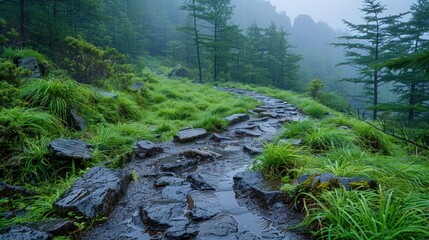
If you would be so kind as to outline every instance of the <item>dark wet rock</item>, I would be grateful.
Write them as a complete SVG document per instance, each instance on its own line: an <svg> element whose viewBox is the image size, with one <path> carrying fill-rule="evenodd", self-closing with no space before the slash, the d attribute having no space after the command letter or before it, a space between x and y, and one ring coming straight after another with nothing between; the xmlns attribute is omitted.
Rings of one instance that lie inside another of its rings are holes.
<svg viewBox="0 0 429 240"><path fill-rule="evenodd" d="M229 125L231 125L245 121L249 120L249 115L245 114L233 114L233 115L226 117L225 120L228 121Z"/></svg>
<svg viewBox="0 0 429 240"><path fill-rule="evenodd" d="M198 173L194 173L189 175L188 176L186 179L191 185L195 190L207 191L212 190L216 190L215 187L206 182L208 181L200 174Z"/></svg>
<svg viewBox="0 0 429 240"><path fill-rule="evenodd" d="M193 191L188 194L187 197L188 211L187 216L193 221L204 221L212 218L220 213L220 209L219 208L220 204L218 198L213 192Z"/></svg>
<svg viewBox="0 0 429 240"><path fill-rule="evenodd" d="M182 130L176 135L174 137L174 141L177 142L184 143L194 141L194 140L206 137L208 134L206 130L201 128L196 129L190 128L191 129L186 129Z"/></svg>
<svg viewBox="0 0 429 240"><path fill-rule="evenodd" d="M375 181L364 178L358 177L351 177L353 178L345 177L339 177L332 174L320 174L314 173L316 174L309 174L298 177L298 184L301 184L301 188L305 189L307 191L316 191L324 189L329 189L338 188L342 186L347 190L361 189L363 190L372 189L376 189L377 185Z"/></svg>
<svg viewBox="0 0 429 240"><path fill-rule="evenodd" d="M278 122L281 123L288 123L297 121L298 120L292 117L283 117L279 119Z"/></svg>
<svg viewBox="0 0 429 240"><path fill-rule="evenodd" d="M175 220L171 221L171 223L172 227L168 229L165 233L165 235L168 239L181 240L186 240L191 239L197 236L198 235L198 231L193 227L189 226L189 221L187 220L177 219L179 220Z"/></svg>
<svg viewBox="0 0 429 240"><path fill-rule="evenodd" d="M260 113L260 116L263 117L277 118L280 116L276 113L270 112L264 112Z"/></svg>
<svg viewBox="0 0 429 240"><path fill-rule="evenodd" d="M239 240L259 240L262 238L256 234L249 231L244 231L242 232L241 232L237 234L236 233L236 238L234 239Z"/></svg>
<svg viewBox="0 0 429 240"><path fill-rule="evenodd" d="M184 67L179 64L168 74L168 78L178 77L179 78L189 78L190 76L189 71Z"/></svg>
<svg viewBox="0 0 429 240"><path fill-rule="evenodd" d="M84 130L86 127L86 123L85 119L81 117L75 109L71 109L70 112L70 123L69 123L72 128L78 131Z"/></svg>
<svg viewBox="0 0 429 240"><path fill-rule="evenodd" d="M151 157L163 152L164 151L163 148L160 147L153 143L153 142L145 140L141 140L143 141L138 141L138 142L134 144L134 153L140 157L143 158Z"/></svg>
<svg viewBox="0 0 429 240"><path fill-rule="evenodd" d="M52 239L52 235L46 232L40 231L26 226L20 225L14 225L10 227L0 231L0 239L5 240L45 240Z"/></svg>
<svg viewBox="0 0 429 240"><path fill-rule="evenodd" d="M198 226L199 236L209 236L222 237L230 235L234 233L238 232L238 223L232 216L228 215L221 214L207 221L203 222Z"/></svg>
<svg viewBox="0 0 429 240"><path fill-rule="evenodd" d="M92 219L99 217L107 216L114 208L126 189L131 179L130 174L125 174L122 172L100 167L94 167L87 172L73 184L71 188L63 193L53 204L54 208L60 216L67 217L69 212L73 212L77 215L80 215L88 219Z"/></svg>
<svg viewBox="0 0 429 240"><path fill-rule="evenodd" d="M294 111L289 112L289 114L293 116L299 115L298 114L298 112Z"/></svg>
<svg viewBox="0 0 429 240"><path fill-rule="evenodd" d="M277 128L272 126L273 125L265 124L260 124L262 125L258 125L258 127L262 132L271 134L275 134L277 132Z"/></svg>
<svg viewBox="0 0 429 240"><path fill-rule="evenodd" d="M285 110L283 109L279 109L275 111L277 112L276 113L280 114L285 113Z"/></svg>
<svg viewBox="0 0 429 240"><path fill-rule="evenodd" d="M136 91L140 89L143 89L145 86L143 82L138 81L138 82L135 83L130 86L129 89L132 91Z"/></svg>
<svg viewBox="0 0 429 240"><path fill-rule="evenodd" d="M285 143L297 146L303 145L304 141L301 139L283 139L279 140L279 142L280 144Z"/></svg>
<svg viewBox="0 0 429 240"><path fill-rule="evenodd" d="M261 117L263 118L258 118L250 120L250 122L259 122L268 121L269 118L267 117Z"/></svg>
<svg viewBox="0 0 429 240"><path fill-rule="evenodd" d="M211 139L216 142L220 142L228 140L232 140L231 138L223 136L219 134L216 134L216 133L212 135Z"/></svg>
<svg viewBox="0 0 429 240"><path fill-rule="evenodd" d="M247 144L243 146L243 151L252 156L254 156L262 153L264 148L255 146Z"/></svg>
<svg viewBox="0 0 429 240"><path fill-rule="evenodd" d="M32 73L32 75L27 78L41 78L42 74L41 73L37 59L34 57L26 57L28 58L23 58L18 60L18 66L31 71Z"/></svg>
<svg viewBox="0 0 429 240"><path fill-rule="evenodd" d="M185 201L188 194L190 192L193 190L190 185L185 185L181 186L166 186L162 191L162 197L165 199L173 199L177 201Z"/></svg>
<svg viewBox="0 0 429 240"><path fill-rule="evenodd" d="M165 163L161 165L160 169L162 170L160 171L171 172L175 172L183 170L191 167L196 165L198 162L197 160L191 159L177 159L176 161L172 162Z"/></svg>
<svg viewBox="0 0 429 240"><path fill-rule="evenodd" d="M252 110L255 112L258 113L266 112L268 110L265 108L256 108Z"/></svg>
<svg viewBox="0 0 429 240"><path fill-rule="evenodd" d="M142 220L150 230L157 231L165 231L172 227L173 228L172 219L181 219L179 218L186 219L182 216L184 216L183 209L185 209L185 203L170 202L166 202L162 203L158 202L156 203L145 203L148 205L140 207L140 216Z"/></svg>
<svg viewBox="0 0 429 240"><path fill-rule="evenodd" d="M26 226L44 232L46 232L53 235L54 236L66 236L73 232L77 230L77 226L75 225L73 221L60 219L55 219L53 220L48 220L40 222L29 223L23 224Z"/></svg>
<svg viewBox="0 0 429 240"><path fill-rule="evenodd" d="M292 112L296 112L297 110L297 108L295 107L288 107L284 109L287 111Z"/></svg>
<svg viewBox="0 0 429 240"><path fill-rule="evenodd" d="M247 195L251 197L253 201L257 202L261 207L268 208L272 207L275 203L280 202L288 202L291 200L288 195L280 191L276 190L280 186L273 186L273 184L267 181L264 176L262 172L254 172L247 171L238 173L233 177L234 183L234 190L244 196Z"/></svg>
<svg viewBox="0 0 429 240"><path fill-rule="evenodd" d="M173 186L180 186L184 184L185 179L175 177L171 176L163 176L158 178L157 178L154 183L154 186L158 187Z"/></svg>
<svg viewBox="0 0 429 240"><path fill-rule="evenodd" d="M189 150L184 151L180 154L183 156L190 159L195 159L199 161L214 160L212 159L220 158L221 156L220 154L207 150L191 149Z"/></svg>
<svg viewBox="0 0 429 240"><path fill-rule="evenodd" d="M11 185L6 183L2 181L0 181L0 198L7 197L11 197L15 195L27 196L34 196L38 194L36 192L32 190L28 190L22 187L18 186Z"/></svg>
<svg viewBox="0 0 429 240"><path fill-rule="evenodd" d="M239 129L235 130L235 132L237 135L245 135L253 137L257 137L261 136L261 134L257 132L251 130L245 129Z"/></svg>
<svg viewBox="0 0 429 240"><path fill-rule="evenodd" d="M110 92L105 91L101 89L100 89L93 87L95 88L92 88L95 92L99 94L103 97L107 98L118 99L118 95Z"/></svg>
<svg viewBox="0 0 429 240"><path fill-rule="evenodd" d="M53 156L60 158L70 159L77 160L91 160L93 157L93 150L91 146L86 142L82 140L72 139L58 139L48 144L48 148Z"/></svg>

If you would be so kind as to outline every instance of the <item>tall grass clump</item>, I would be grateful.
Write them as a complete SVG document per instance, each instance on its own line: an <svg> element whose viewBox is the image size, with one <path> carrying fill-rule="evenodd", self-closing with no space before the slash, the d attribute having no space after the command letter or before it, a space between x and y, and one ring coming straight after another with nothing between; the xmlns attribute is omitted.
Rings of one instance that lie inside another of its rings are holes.
<svg viewBox="0 0 429 240"><path fill-rule="evenodd" d="M36 58L39 64L40 65L44 65L50 68L54 68L54 65L50 59L46 56L32 49L25 48L17 49L8 48L4 48L4 50L0 57L10 59L17 62L18 60L23 58L32 57Z"/></svg>
<svg viewBox="0 0 429 240"><path fill-rule="evenodd" d="M410 196L404 199L396 197L393 191L383 191L381 187L378 191L347 191L343 189L336 189L332 191L323 192L320 196L316 197L310 194L304 194L313 200L315 204L307 205L307 215L303 224L313 229L313 234L322 239L345 239L349 240L374 239L429 239L429 212L427 207L429 203L428 199L414 198Z"/></svg>
<svg viewBox="0 0 429 240"><path fill-rule="evenodd" d="M329 126L320 126L314 129L310 132L305 135L304 141L306 145L315 150L321 151L325 151L331 149L347 147L352 145L354 140L352 136L348 132L341 129L336 128Z"/></svg>
<svg viewBox="0 0 429 240"><path fill-rule="evenodd" d="M381 153L387 155L391 155L395 153L397 146L394 142L393 138L382 132L364 123L361 123L354 126L354 133L359 139L359 145L366 149L367 149L375 153Z"/></svg>
<svg viewBox="0 0 429 240"><path fill-rule="evenodd" d="M305 150L301 148L297 148L288 143L284 142L281 142L277 144L270 143L265 145L265 149L262 154L258 157L253 166L255 170L263 171L269 175L280 176L284 176L294 171L290 171L304 165L309 158L304 153ZM292 179L297 176L290 176Z"/></svg>
<svg viewBox="0 0 429 240"><path fill-rule="evenodd" d="M86 87L71 79L51 76L51 77L41 80L28 80L22 87L21 96L34 107L40 107L47 110L61 119L67 123L70 116L70 111L73 107L78 111L82 110L86 108L90 108L92 98L91 91Z"/></svg>

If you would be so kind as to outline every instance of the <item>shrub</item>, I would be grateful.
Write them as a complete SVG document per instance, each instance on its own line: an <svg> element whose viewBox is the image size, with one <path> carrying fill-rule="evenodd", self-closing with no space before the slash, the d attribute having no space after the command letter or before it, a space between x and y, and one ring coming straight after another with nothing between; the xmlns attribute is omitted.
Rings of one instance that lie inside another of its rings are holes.
<svg viewBox="0 0 429 240"><path fill-rule="evenodd" d="M20 98L16 97L20 95L20 89L13 86L9 84L5 81L0 81L0 107L13 107L21 105L23 105L23 103Z"/></svg>
<svg viewBox="0 0 429 240"><path fill-rule="evenodd" d="M26 77L30 75L30 71L22 68L17 67L17 65L11 60L0 59L0 81L5 81L11 84L18 85L21 78Z"/></svg>
<svg viewBox="0 0 429 240"><path fill-rule="evenodd" d="M1 56L3 58L9 59L16 63L17 63L19 59L23 58L32 57L36 58L40 66L44 66L51 69L55 68L55 66L53 62L46 56L32 49L29 49L25 48L19 49L5 48L4 51Z"/></svg>
<svg viewBox="0 0 429 240"><path fill-rule="evenodd" d="M53 77L51 77L45 80L29 80L22 86L22 97L31 104L31 106L44 108L61 119L65 122L68 122L70 111L73 107L78 111L90 107L92 98L91 91L87 88L70 79L65 79Z"/></svg>
<svg viewBox="0 0 429 240"><path fill-rule="evenodd" d="M321 94L324 87L324 85L320 78L314 78L310 83L308 89L308 95L313 98L319 98L319 97Z"/></svg>

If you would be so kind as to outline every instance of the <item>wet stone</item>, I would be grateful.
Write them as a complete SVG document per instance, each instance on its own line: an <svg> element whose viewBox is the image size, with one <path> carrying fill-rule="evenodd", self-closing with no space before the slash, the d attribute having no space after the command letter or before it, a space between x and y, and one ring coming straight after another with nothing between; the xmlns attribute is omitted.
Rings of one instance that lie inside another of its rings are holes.
<svg viewBox="0 0 429 240"><path fill-rule="evenodd" d="M259 240L262 238L256 234L249 231L244 231L242 232L241 232L237 234L236 233L236 238L234 239L239 240Z"/></svg>
<svg viewBox="0 0 429 240"><path fill-rule="evenodd" d="M215 217L207 221L203 222L198 226L199 236L207 236L224 237L232 234L238 232L238 223L232 216L223 214Z"/></svg>
<svg viewBox="0 0 429 240"><path fill-rule="evenodd" d="M264 208L268 209L275 205L275 204L279 202L288 203L292 200L290 196L281 191L271 190L266 189L264 186L252 186L250 189L249 195L252 200L259 203L260 206Z"/></svg>
<svg viewBox="0 0 429 240"><path fill-rule="evenodd" d="M54 202L53 207L60 216L67 217L69 212L73 212L77 215L80 215L88 219L92 219L99 217L107 216L113 209L127 187L131 179L130 174L125 174L122 172L100 167L94 167L87 172L73 184L71 188L66 191Z"/></svg>
<svg viewBox="0 0 429 240"><path fill-rule="evenodd" d="M178 220L174 220L170 222L172 226L172 227L168 229L165 233L165 235L168 239L181 240L186 240L191 239L197 236L198 235L198 231L193 227L189 226L189 221L180 219Z"/></svg>
<svg viewBox="0 0 429 240"><path fill-rule="evenodd" d="M229 140L233 140L231 138L223 136L219 134L217 134L216 133L212 135L211 139L216 142L220 142Z"/></svg>
<svg viewBox="0 0 429 240"><path fill-rule="evenodd" d="M133 84L128 88L132 91L136 91L140 89L144 88L144 83L139 81L137 81L137 82Z"/></svg>
<svg viewBox="0 0 429 240"><path fill-rule="evenodd" d="M76 110L75 109L71 109L70 112L70 126L75 130L80 131L85 129L86 127L86 122L84 118L80 116Z"/></svg>
<svg viewBox="0 0 429 240"><path fill-rule="evenodd" d="M304 141L301 139L283 139L279 140L279 142L280 144L285 143L286 143L297 146L303 145Z"/></svg>
<svg viewBox="0 0 429 240"><path fill-rule="evenodd" d="M248 154L252 156L254 156L262 153L263 152L263 148L262 147L258 147L247 144L243 146L243 151Z"/></svg>
<svg viewBox="0 0 429 240"><path fill-rule="evenodd" d="M187 202L189 211L187 215L193 221L198 221L196 222L207 220L212 218L220 213L219 207L220 205L219 201L216 195L212 192L192 191L187 196Z"/></svg>
<svg viewBox="0 0 429 240"><path fill-rule="evenodd" d="M2 181L0 181L0 198L7 197L11 197L15 195L28 196L35 196L37 193L34 191L25 189L25 188L18 186L11 185L6 183Z"/></svg>
<svg viewBox="0 0 429 240"><path fill-rule="evenodd" d="M175 172L183 170L191 167L196 165L198 163L196 160L190 159L178 159L174 162L170 162L162 164L160 168L162 170L160 171L171 172Z"/></svg>
<svg viewBox="0 0 429 240"><path fill-rule="evenodd" d="M240 172L236 174L233 178L234 182L234 190L238 191L240 193L245 193L249 191L251 187L265 181L265 178L262 172L255 172L247 171L245 172Z"/></svg>
<svg viewBox="0 0 429 240"><path fill-rule="evenodd" d="M215 153L211 151L207 151L196 149L192 149L182 152L181 155L183 156L190 159L195 159L199 161L201 161L212 160L216 158L220 158L222 156L219 154Z"/></svg>
<svg viewBox="0 0 429 240"><path fill-rule="evenodd" d="M163 152L164 151L163 149L152 142L150 141L143 140L135 143L133 149L134 147L134 153L140 157L143 158L151 157Z"/></svg>
<svg viewBox="0 0 429 240"><path fill-rule="evenodd" d="M231 125L241 122L249 120L249 115L245 114L233 114L233 115L226 117L225 120L228 121L229 125Z"/></svg>
<svg viewBox="0 0 429 240"><path fill-rule="evenodd" d="M317 185L324 183L338 183L345 187L346 190L352 190L351 184L355 183L359 183L363 182L368 184L368 187L376 189L377 185L375 181L364 178L356 177L349 178L347 177L339 177L332 174L308 174L306 175L300 176L298 179L298 184L304 183L309 177L314 175L314 177L309 187L314 187Z"/></svg>
<svg viewBox="0 0 429 240"><path fill-rule="evenodd" d="M176 135L174 137L174 141L177 142L184 143L194 141L194 140L206 137L208 134L206 130L201 128L196 129L190 128L191 129L186 129L182 130Z"/></svg>
<svg viewBox="0 0 429 240"><path fill-rule="evenodd" d="M142 220L150 230L157 231L165 231L174 226L172 224L172 219L184 219L183 214L184 216L183 209L185 209L185 204L183 203L171 202L173 203L162 203L156 202L158 203L147 203L148 206L142 206L140 209L140 216Z"/></svg>
<svg viewBox="0 0 429 240"><path fill-rule="evenodd" d="M198 173L194 173L189 175L188 176L186 179L191 185L193 189L198 190L205 191L216 190L215 187L206 182L208 181L200 174Z"/></svg>
<svg viewBox="0 0 429 240"><path fill-rule="evenodd" d="M93 88L95 92L99 93L102 96L106 98L118 99L118 95L113 93L102 90L97 88Z"/></svg>
<svg viewBox="0 0 429 240"><path fill-rule="evenodd" d="M256 108L252 110L255 111L253 112L260 113L264 112L268 109L262 108Z"/></svg>
<svg viewBox="0 0 429 240"><path fill-rule="evenodd" d="M189 185L185 185L181 186L166 186L162 191L162 197L165 199L173 199L177 201L185 201L188 194L190 192L193 190Z"/></svg>
<svg viewBox="0 0 429 240"><path fill-rule="evenodd" d="M20 225L14 225L4 230L0 231L0 239L5 240L21 240L19 239L26 240L45 240L52 239L52 235L48 233L31 228L26 226Z"/></svg>
<svg viewBox="0 0 429 240"><path fill-rule="evenodd" d="M251 130L245 129L239 129L235 130L235 132L237 135L245 135L253 137L257 137L261 136L261 134L257 132Z"/></svg>
<svg viewBox="0 0 429 240"><path fill-rule="evenodd" d="M93 150L91 146L86 142L82 140L72 139L58 139L48 144L48 148L53 156L61 158L80 160L91 160L93 157Z"/></svg>
<svg viewBox="0 0 429 240"><path fill-rule="evenodd" d="M27 78L39 78L42 76L37 59L34 57L26 57L28 58L23 58L18 60L18 66L28 70L32 71L32 75Z"/></svg>
<svg viewBox="0 0 429 240"><path fill-rule="evenodd" d="M285 109L285 110L290 112L294 112L298 109L295 107L288 107L286 108Z"/></svg>
<svg viewBox="0 0 429 240"><path fill-rule="evenodd" d="M183 185L184 181L185 181L184 179L171 176L164 176L157 178L154 183L154 186L157 187L174 186L179 186Z"/></svg>
<svg viewBox="0 0 429 240"><path fill-rule="evenodd" d="M288 113L293 116L299 115L298 114L298 112L294 111Z"/></svg>
<svg viewBox="0 0 429 240"><path fill-rule="evenodd" d="M73 221L60 219L57 219L53 220L48 220L40 222L28 223L24 225L43 232L46 232L55 236L64 236L68 235L72 232L77 230L77 226L75 225Z"/></svg>
<svg viewBox="0 0 429 240"><path fill-rule="evenodd" d="M259 122L268 121L269 118L267 117L261 117L263 118L258 118L250 120L250 122Z"/></svg>
<svg viewBox="0 0 429 240"><path fill-rule="evenodd" d="M278 114L270 112L264 112L260 113L260 116L263 117L278 118L279 116Z"/></svg>

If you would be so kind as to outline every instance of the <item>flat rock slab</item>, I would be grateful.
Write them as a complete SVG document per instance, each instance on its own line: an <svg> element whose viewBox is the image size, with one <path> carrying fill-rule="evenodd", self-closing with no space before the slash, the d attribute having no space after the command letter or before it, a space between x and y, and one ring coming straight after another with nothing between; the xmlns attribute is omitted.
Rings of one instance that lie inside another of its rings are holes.
<svg viewBox="0 0 429 240"><path fill-rule="evenodd" d="M197 173L195 173L188 175L188 177L186 179L191 185L193 189L198 190L205 191L216 190L215 187L208 183L207 181L201 174Z"/></svg>
<svg viewBox="0 0 429 240"><path fill-rule="evenodd" d="M161 168L160 166L161 171L170 172L175 172L183 170L191 167L197 165L198 161L193 159L177 159L176 161L172 162L168 162L161 165Z"/></svg>
<svg viewBox="0 0 429 240"><path fill-rule="evenodd" d="M236 235L236 240L261 240L262 238L256 234L248 231L244 231L242 232L241 232L237 234Z"/></svg>
<svg viewBox="0 0 429 240"><path fill-rule="evenodd" d="M234 114L232 115L225 118L225 119L229 124L230 125L231 125L241 122L249 120L249 115L245 114Z"/></svg>
<svg viewBox="0 0 429 240"><path fill-rule="evenodd" d="M61 158L80 160L91 160L93 157L93 150L90 144L82 140L74 139L59 139L54 141L53 141L48 144L48 148L53 156Z"/></svg>
<svg viewBox="0 0 429 240"><path fill-rule="evenodd" d="M181 153L181 155L187 158L191 159L195 159L199 161L214 160L212 159L220 158L221 156L221 155L212 151L207 150L191 149L190 150L186 150Z"/></svg>
<svg viewBox="0 0 429 240"><path fill-rule="evenodd" d="M182 186L166 186L162 191L162 198L167 199L172 199L178 202L182 201L183 203L186 199L186 196L193 190L190 185L184 185Z"/></svg>
<svg viewBox="0 0 429 240"><path fill-rule="evenodd" d="M134 147L134 153L140 157L143 158L151 157L163 152L164 151L163 148L160 147L153 143L153 142L145 140L143 140L135 143L133 149Z"/></svg>
<svg viewBox="0 0 429 240"><path fill-rule="evenodd" d="M159 177L155 180L154 185L156 187L174 186L180 186L184 184L185 180L185 179L172 176L162 176L160 177Z"/></svg>
<svg viewBox="0 0 429 240"><path fill-rule="evenodd" d="M211 138L212 140L216 142L220 142L228 140L232 140L231 138L223 136L219 134L214 133Z"/></svg>
<svg viewBox="0 0 429 240"><path fill-rule="evenodd" d="M263 134L258 133L258 132L246 129L239 129L235 130L235 132L237 135L245 135L253 137L258 137L262 135Z"/></svg>
<svg viewBox="0 0 429 240"><path fill-rule="evenodd" d="M40 231L26 226L20 225L14 225L0 232L0 239L5 240L47 240L52 239L52 235L46 232Z"/></svg>
<svg viewBox="0 0 429 240"><path fill-rule="evenodd" d="M221 214L207 221L201 223L198 227L199 235L197 236L205 237L203 236L212 237L224 237L238 232L238 226L239 224L232 216L224 214Z"/></svg>
<svg viewBox="0 0 429 240"><path fill-rule="evenodd" d="M198 235L198 231L193 226L189 226L189 221L187 220L180 219L176 219L169 222L172 226L165 232L165 236L169 239L180 240L185 240L192 239Z"/></svg>
<svg viewBox="0 0 429 240"><path fill-rule="evenodd" d="M36 222L26 223L24 225L31 228L36 229L43 232L46 232L53 235L54 236L66 236L73 232L77 230L77 226L75 225L73 221L60 219L55 219L53 220L48 220L40 222Z"/></svg>
<svg viewBox="0 0 429 240"><path fill-rule="evenodd" d="M142 206L140 209L140 216L142 220L150 230L157 231L165 231L172 227L173 227L173 219L180 219L187 220L184 216L185 203L170 202L162 203L157 202L155 203L147 203L147 206Z"/></svg>
<svg viewBox="0 0 429 240"><path fill-rule="evenodd" d="M201 128L196 128L198 129L190 128L192 129L187 129L181 130L178 134L174 136L174 142L184 143L189 142L206 137L208 134L206 130Z"/></svg>
<svg viewBox="0 0 429 240"><path fill-rule="evenodd" d="M194 222L198 222L208 220L214 217L220 213L219 205L221 205L217 197L213 192L194 191L187 194L187 202L189 211L187 216Z"/></svg>
<svg viewBox="0 0 429 240"><path fill-rule="evenodd" d="M80 215L88 219L93 219L97 217L106 217L113 210L131 180L130 174L125 174L119 171L116 171L101 167L94 167L87 172L73 184L71 188L63 193L53 204L54 208L60 216L67 217L69 212L73 212L77 215Z"/></svg>
<svg viewBox="0 0 429 240"><path fill-rule="evenodd" d="M253 156L261 154L263 151L263 147L254 146L250 144L247 144L243 146L243 151L251 156Z"/></svg>

